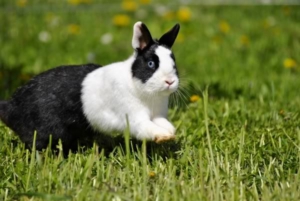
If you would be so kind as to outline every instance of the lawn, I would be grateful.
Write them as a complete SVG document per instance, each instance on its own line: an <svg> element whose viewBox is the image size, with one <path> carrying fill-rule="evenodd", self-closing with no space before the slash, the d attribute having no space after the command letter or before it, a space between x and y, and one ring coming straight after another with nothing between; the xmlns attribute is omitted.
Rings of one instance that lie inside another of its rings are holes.
<svg viewBox="0 0 300 201"><path fill-rule="evenodd" d="M60 152L53 153L49 148L41 152L26 150L16 135L0 122L0 200L194 200L300 200L300 194L300 54L300 6L226 6L190 4L183 5L176 1L165 5L153 0L126 1L86 0L72 0L57 2L50 0L21 0L13 1L5 0L0 3L0 99L8 99L16 88L38 73L62 64L98 63L103 65L126 59L133 53L131 45L132 27L135 22L140 20L146 23L154 36L158 37L177 22L181 23L181 30L173 49L176 59L181 81L180 93L173 96L169 112L169 118L177 128L176 141L159 145L135 141L126 137L117 142L113 150L99 150L97 145L65 156ZM128 136L126 130L122 135Z"/></svg>

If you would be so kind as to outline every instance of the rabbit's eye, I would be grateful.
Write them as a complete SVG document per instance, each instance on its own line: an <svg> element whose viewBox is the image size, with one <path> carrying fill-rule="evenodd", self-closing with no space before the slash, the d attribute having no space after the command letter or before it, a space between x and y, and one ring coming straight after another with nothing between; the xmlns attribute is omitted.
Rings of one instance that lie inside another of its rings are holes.
<svg viewBox="0 0 300 201"><path fill-rule="evenodd" d="M155 62L153 61L149 61L148 63L148 67L151 68L155 68Z"/></svg>

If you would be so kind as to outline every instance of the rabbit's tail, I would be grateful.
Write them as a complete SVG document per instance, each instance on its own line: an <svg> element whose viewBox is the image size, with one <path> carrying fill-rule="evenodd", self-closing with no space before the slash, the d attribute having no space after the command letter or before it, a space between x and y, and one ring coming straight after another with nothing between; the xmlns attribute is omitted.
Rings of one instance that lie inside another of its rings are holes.
<svg viewBox="0 0 300 201"><path fill-rule="evenodd" d="M8 101L1 101L0 99L0 120L4 122L6 122L5 117L7 112L8 106Z"/></svg>

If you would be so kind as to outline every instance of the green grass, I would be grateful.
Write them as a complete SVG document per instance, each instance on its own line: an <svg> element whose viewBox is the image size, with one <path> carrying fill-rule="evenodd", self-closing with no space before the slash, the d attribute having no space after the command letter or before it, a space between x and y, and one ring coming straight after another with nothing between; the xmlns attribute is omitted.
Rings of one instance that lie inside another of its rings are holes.
<svg viewBox="0 0 300 201"><path fill-rule="evenodd" d="M177 128L177 142L158 145L147 143L135 143L125 137L123 145L116 145L112 153L99 150L96 144L91 148L64 157L62 152L54 153L48 149L42 152L27 151L14 133L0 123L0 200L300 200L300 178L299 172L300 148L300 81L299 77L300 51L300 7L272 6L190 6L192 16L189 22L181 22L181 39L177 41L173 48L182 80L182 85L185 102L177 105L175 100L168 116ZM8 29L0 32L0 98L8 98L16 88L34 74L61 64L86 63L88 52L94 55L93 62L104 64L125 59L132 53L130 43L133 23L138 20L135 12L122 11L121 6L115 2L111 11L104 8L96 1L90 5L71 6L66 3L54 3L50 0L43 4L39 1L32 1L23 8L18 8L10 1L3 3L0 14L0 28L4 23ZM146 12L143 20L157 37L179 20L175 15L180 6L175 3L170 5L170 11L174 12L175 16L168 18L161 17L152 10L158 2L154 1L149 7L141 6ZM124 13L131 17L130 25L123 27L114 26L112 22L113 15ZM51 40L45 44L39 41L38 36L42 29L51 34ZM114 39L110 45L101 44L99 40L104 33L111 33ZM69 24L78 24L81 31L75 35L68 35L67 28ZM50 14L59 18L59 23L53 27L47 20ZM284 68L284 61L290 57L296 64L291 68ZM200 100L193 102L188 101L191 95L200 95Z"/></svg>

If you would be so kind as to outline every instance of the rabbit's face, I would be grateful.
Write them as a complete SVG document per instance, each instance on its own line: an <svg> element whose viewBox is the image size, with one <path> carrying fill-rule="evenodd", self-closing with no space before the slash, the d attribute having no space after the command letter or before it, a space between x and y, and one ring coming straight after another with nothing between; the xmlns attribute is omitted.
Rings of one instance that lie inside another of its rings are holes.
<svg viewBox="0 0 300 201"><path fill-rule="evenodd" d="M178 76L178 72L176 66L174 55L170 49L158 44L159 43L155 43L149 47L137 52L136 58L132 66L132 75L136 86L142 93L149 94L162 94L169 95L177 90L179 82Z"/></svg>
<svg viewBox="0 0 300 201"><path fill-rule="evenodd" d="M171 48L174 43L180 28L179 24L177 24L169 31L161 36L160 39L156 40L153 39L146 25L141 22L136 22L133 28L133 32L132 45L135 50L135 59L133 63L131 68L134 84L137 89L139 93L146 95L169 95L177 90L179 82L177 69L175 62L175 58L171 50Z"/></svg>

